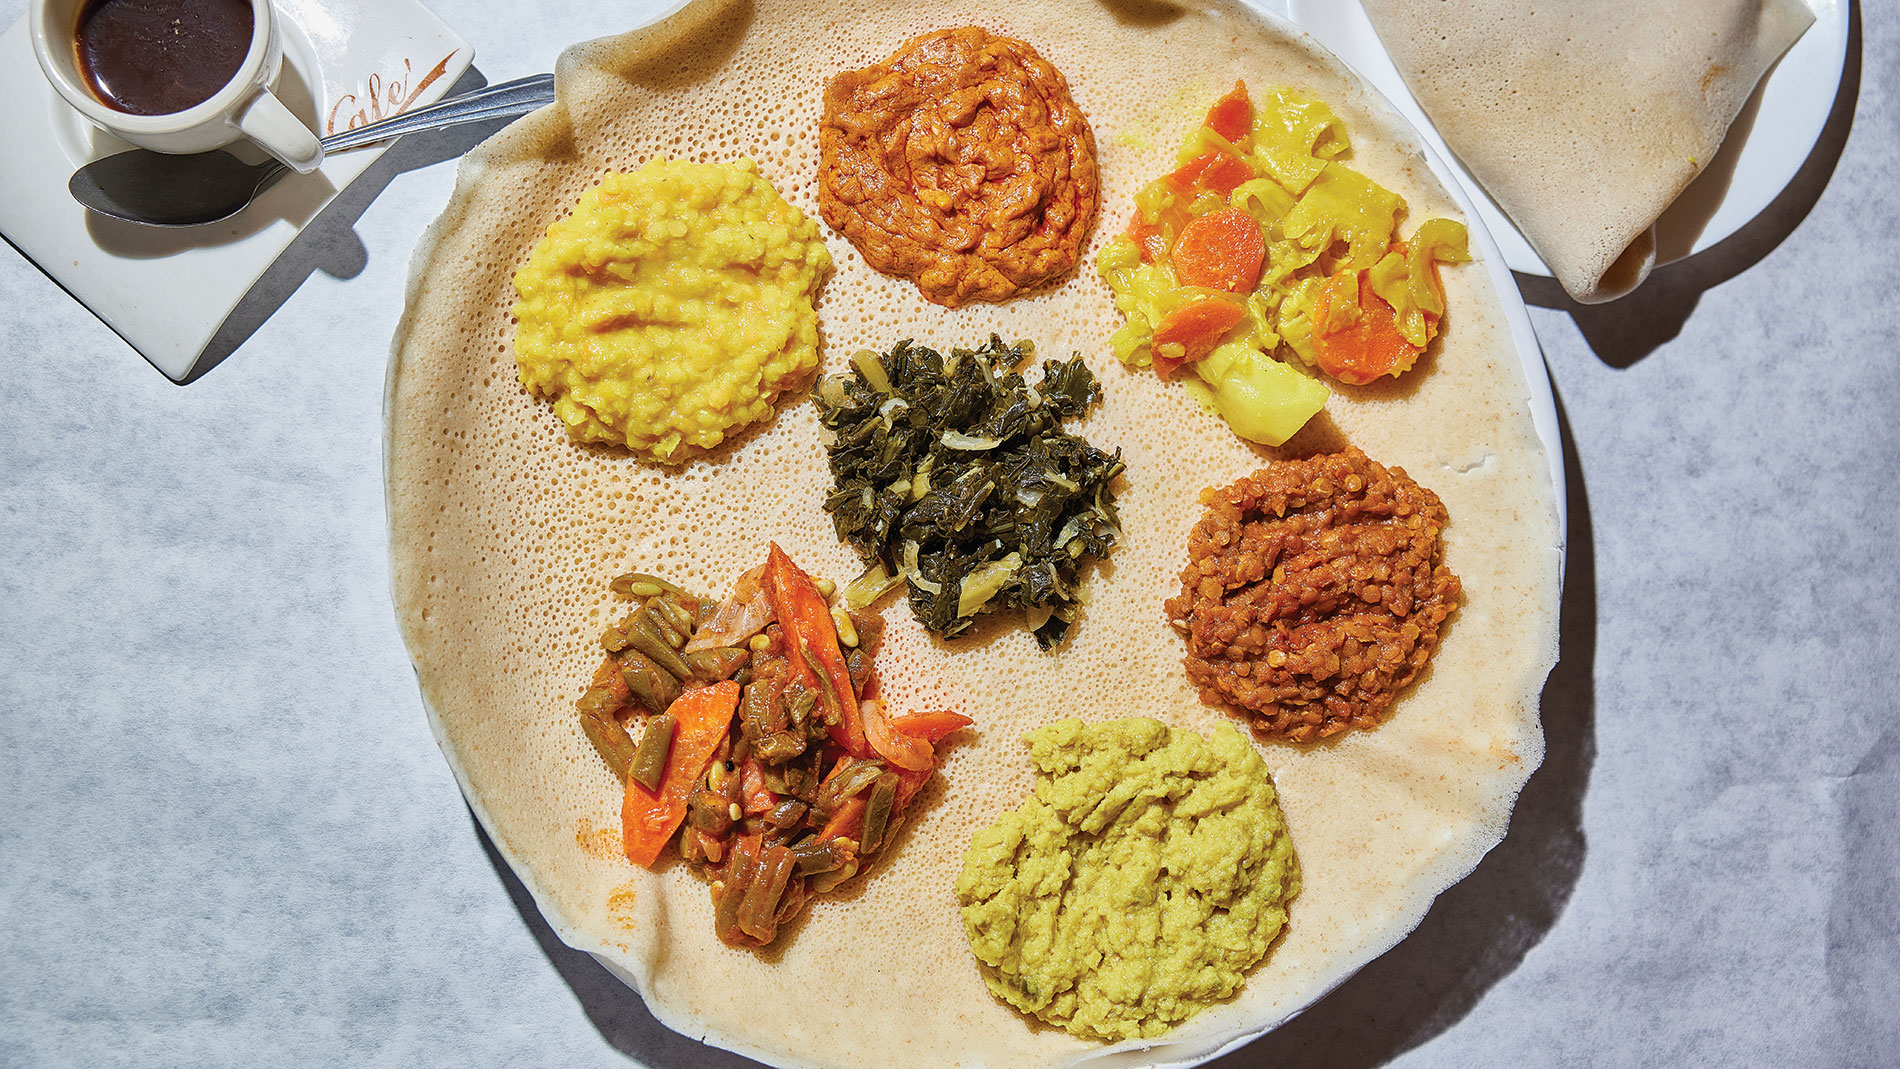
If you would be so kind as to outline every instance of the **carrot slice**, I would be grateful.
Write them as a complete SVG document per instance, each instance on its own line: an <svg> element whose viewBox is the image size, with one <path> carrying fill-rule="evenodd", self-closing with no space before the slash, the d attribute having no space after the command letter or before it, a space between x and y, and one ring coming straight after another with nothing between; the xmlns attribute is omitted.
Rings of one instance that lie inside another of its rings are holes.
<svg viewBox="0 0 1900 1069"><path fill-rule="evenodd" d="M1266 253L1265 239L1258 223L1245 210L1228 207L1196 218L1183 228L1170 257L1179 284L1217 289L1232 292L1249 292L1257 284Z"/></svg>
<svg viewBox="0 0 1900 1069"><path fill-rule="evenodd" d="M881 700L874 699L863 702L860 707L866 737L873 750L888 763L896 768L913 771L927 771L934 767L935 755L930 741L897 730L887 713Z"/></svg>
<svg viewBox="0 0 1900 1069"><path fill-rule="evenodd" d="M1169 181L1184 192L1191 193L1205 190L1217 192L1225 197L1241 184L1253 178L1255 173L1247 162L1234 154L1218 150L1211 150L1198 156L1169 175Z"/></svg>
<svg viewBox="0 0 1900 1069"><path fill-rule="evenodd" d="M843 802L819 832L816 841L823 842L838 838L849 838L855 841L860 838L863 828L863 823L868 803L864 791Z"/></svg>
<svg viewBox="0 0 1900 1069"><path fill-rule="evenodd" d="M929 780L931 775L929 771L913 772L900 769L895 771L899 779L892 813L900 814L906 810L910 802Z"/></svg>
<svg viewBox="0 0 1900 1069"><path fill-rule="evenodd" d="M1315 334L1328 333L1328 324L1336 306L1343 304L1356 304L1359 284L1359 274L1351 268L1343 268L1323 282L1314 303L1311 316Z"/></svg>
<svg viewBox="0 0 1900 1069"><path fill-rule="evenodd" d="M1371 289L1367 272L1345 268L1327 280L1313 303L1312 320L1316 327L1312 340L1320 369L1343 382L1355 385L1367 385L1383 375L1397 375L1410 368L1422 351L1398 332L1395 309ZM1359 315L1351 324L1329 333L1323 329L1336 302L1357 300Z"/></svg>
<svg viewBox="0 0 1900 1069"><path fill-rule="evenodd" d="M908 714L892 719L891 726L899 732L934 744L955 731L974 723L971 718L951 711L926 711ZM899 767L894 770L899 778L893 813L902 813L910 801L928 781L931 775L931 769L911 770Z"/></svg>
<svg viewBox="0 0 1900 1069"><path fill-rule="evenodd" d="M1235 88L1217 101L1211 108L1204 124L1231 142L1237 142L1251 131L1253 110L1244 82L1237 80Z"/></svg>
<svg viewBox="0 0 1900 1069"><path fill-rule="evenodd" d="M1247 317L1244 305L1218 298L1206 298L1177 308L1165 316L1156 327L1151 340L1154 364L1158 374L1167 381L1181 365L1205 358L1219 342L1222 336ZM1182 350L1177 354L1172 350L1178 346Z"/></svg>
<svg viewBox="0 0 1900 1069"><path fill-rule="evenodd" d="M1167 240L1160 224L1150 224L1143 217L1140 211L1136 211L1129 224L1125 234L1139 247L1142 263L1152 263L1165 257L1167 253Z"/></svg>
<svg viewBox="0 0 1900 1069"><path fill-rule="evenodd" d="M928 711L912 713L890 719L891 726L899 732L934 743L954 731L973 723L972 719L964 715L948 711Z"/></svg>
<svg viewBox="0 0 1900 1069"><path fill-rule="evenodd" d="M860 757L870 755L856 701L829 607L810 578L773 542L763 578L777 619L789 646L788 659L800 682L821 697L831 737L849 752Z"/></svg>
<svg viewBox="0 0 1900 1069"><path fill-rule="evenodd" d="M679 723L658 791L650 791L629 776L623 802L623 838L626 857L637 864L651 867L684 818L690 794L728 732L739 699L740 686L729 679L708 687L696 687L685 692L667 709Z"/></svg>

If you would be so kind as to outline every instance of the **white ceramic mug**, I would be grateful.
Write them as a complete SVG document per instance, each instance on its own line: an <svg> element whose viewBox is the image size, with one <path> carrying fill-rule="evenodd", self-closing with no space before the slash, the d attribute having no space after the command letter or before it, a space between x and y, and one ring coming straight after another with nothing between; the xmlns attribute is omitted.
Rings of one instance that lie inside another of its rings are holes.
<svg viewBox="0 0 1900 1069"><path fill-rule="evenodd" d="M299 173L308 173L322 163L323 152L316 136L269 90L283 64L282 44L271 0L250 0L254 23L249 49L235 74L209 98L185 110L159 115L136 115L109 107L91 92L80 69L75 42L80 13L88 0L34 0L30 8L30 36L40 66L62 98L90 122L135 145L167 153L194 153L218 148L246 137Z"/></svg>

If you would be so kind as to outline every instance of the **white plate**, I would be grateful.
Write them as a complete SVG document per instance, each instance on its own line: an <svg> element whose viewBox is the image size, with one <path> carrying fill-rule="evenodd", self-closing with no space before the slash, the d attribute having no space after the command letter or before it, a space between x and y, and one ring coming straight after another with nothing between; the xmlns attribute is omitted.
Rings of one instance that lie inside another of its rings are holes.
<svg viewBox="0 0 1900 1069"><path fill-rule="evenodd" d="M1772 69L1743 108L1722 147L1699 177L1657 221L1658 263L1669 263L1708 248L1733 234L1764 210L1795 176L1825 128L1844 70L1849 22L1839 0L1807 0L1817 19ZM1456 160L1409 91L1358 0L1287 0L1288 17L1378 87L1422 134L1476 200L1478 209L1512 270L1547 277L1552 273L1503 212Z"/></svg>
<svg viewBox="0 0 1900 1069"><path fill-rule="evenodd" d="M383 148L372 146L332 156L313 175L285 177L240 214L222 223L173 231L141 227L91 215L72 199L65 186L73 170L89 161L131 147L87 123L51 90L32 54L24 16L0 40L0 97L12 105L0 111L0 144L6 145L6 165L0 168L0 232L169 378L183 380L237 304L308 222L379 157ZM471 47L416 0L277 0L284 26L285 64L276 89L289 107L323 135L441 99L474 58Z"/></svg>

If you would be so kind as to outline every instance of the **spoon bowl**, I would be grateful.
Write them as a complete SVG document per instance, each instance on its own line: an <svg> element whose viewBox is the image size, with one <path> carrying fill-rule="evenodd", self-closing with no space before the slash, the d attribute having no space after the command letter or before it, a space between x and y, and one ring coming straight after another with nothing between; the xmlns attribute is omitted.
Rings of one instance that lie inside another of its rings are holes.
<svg viewBox="0 0 1900 1069"><path fill-rule="evenodd" d="M226 151L216 150L198 154L178 155L136 150L104 157L78 170L69 181L71 196L91 210L113 218L158 227L189 227L217 222L236 214L286 170L280 163L248 165Z"/></svg>

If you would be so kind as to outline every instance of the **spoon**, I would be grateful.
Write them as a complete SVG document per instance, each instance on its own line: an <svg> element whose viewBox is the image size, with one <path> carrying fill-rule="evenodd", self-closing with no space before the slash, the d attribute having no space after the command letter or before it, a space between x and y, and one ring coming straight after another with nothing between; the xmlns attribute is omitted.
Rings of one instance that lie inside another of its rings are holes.
<svg viewBox="0 0 1900 1069"><path fill-rule="evenodd" d="M289 169L276 159L249 165L224 150L184 155L135 150L104 157L77 170L68 182L71 195L88 209L119 220L158 227L184 227L214 223L236 214ZM419 131L523 114L554 101L553 75L542 74L489 87L322 138L325 153L349 149Z"/></svg>

